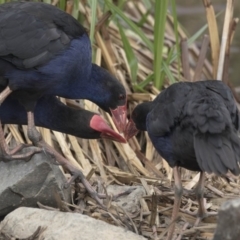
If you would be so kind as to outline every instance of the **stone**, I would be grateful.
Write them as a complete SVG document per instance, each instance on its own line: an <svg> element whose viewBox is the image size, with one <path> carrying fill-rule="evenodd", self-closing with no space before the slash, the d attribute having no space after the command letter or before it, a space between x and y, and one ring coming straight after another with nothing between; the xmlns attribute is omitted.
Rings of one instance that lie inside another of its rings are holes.
<svg viewBox="0 0 240 240"><path fill-rule="evenodd" d="M43 152L41 153L34 154L32 158L27 162L20 160L16 160L8 162L0 162L0 174L1 178L0 191L0 216L4 216L15 209L21 206L37 207L37 202L52 207L59 207L59 199L70 203L70 193L71 189L64 189L63 186L66 181L66 179L59 166L52 164L51 157Z"/></svg>
<svg viewBox="0 0 240 240"><path fill-rule="evenodd" d="M217 228L216 229L213 240L239 240L240 232L240 198L235 199L229 200L222 204L221 208L219 209L218 216Z"/></svg>
<svg viewBox="0 0 240 240"><path fill-rule="evenodd" d="M119 207L124 208L124 210L131 214L131 215L140 212L140 200L145 194L146 196L146 192L143 186L125 186L113 185L109 185L107 188L107 190L108 194L112 194L113 196L126 191L131 190L132 190L132 192L128 194L120 196L115 200L113 200L112 204Z"/></svg>
<svg viewBox="0 0 240 240"><path fill-rule="evenodd" d="M70 213L62 212L31 208L21 207L7 215L0 225L0 233L19 239L26 238L30 236L40 227L44 230L37 239L52 240L114 240L112 239L123 240L129 239L134 240L147 240L145 238L125 229L108 224L104 222L79 213Z"/></svg>

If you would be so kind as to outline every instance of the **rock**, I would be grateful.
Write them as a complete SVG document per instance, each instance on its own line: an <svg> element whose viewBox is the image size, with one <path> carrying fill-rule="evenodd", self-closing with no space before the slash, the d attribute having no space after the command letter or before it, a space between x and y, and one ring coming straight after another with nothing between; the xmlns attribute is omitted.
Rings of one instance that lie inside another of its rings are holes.
<svg viewBox="0 0 240 240"><path fill-rule="evenodd" d="M234 199L227 201L223 203L218 213L218 221L216 230L214 236L213 240L239 240L240 232L240 198L236 199Z"/></svg>
<svg viewBox="0 0 240 240"><path fill-rule="evenodd" d="M53 165L50 160L50 156L43 153L38 153L33 156L30 161L26 162L21 160L6 162L0 162L0 174L1 178L0 191L0 216L4 216L15 209L21 206L36 207L38 201L43 204L48 206L55 207L59 207L59 198L69 203L70 199L70 189L63 189L63 185L66 181L65 177L57 165Z"/></svg>
<svg viewBox="0 0 240 240"><path fill-rule="evenodd" d="M111 240L115 239L120 240L124 240L128 239L135 240L142 240L147 239L141 236L135 234L122 228L110 225L102 221L94 219L85 215L77 213L68 213L38 209L31 208L21 207L12 212L6 216L4 220L0 226L0 232L11 236L17 238L26 238L32 235L37 229L40 225L42 229L46 228L39 237L39 239L50 240Z"/></svg>
<svg viewBox="0 0 240 240"><path fill-rule="evenodd" d="M124 210L131 214L140 213L140 200L145 194L146 196L146 192L143 186L125 186L113 185L109 185L107 188L108 195L109 194L116 195L122 192L129 190L134 190L129 194L127 194L117 198L117 199L112 202L112 204L120 207L126 209Z"/></svg>

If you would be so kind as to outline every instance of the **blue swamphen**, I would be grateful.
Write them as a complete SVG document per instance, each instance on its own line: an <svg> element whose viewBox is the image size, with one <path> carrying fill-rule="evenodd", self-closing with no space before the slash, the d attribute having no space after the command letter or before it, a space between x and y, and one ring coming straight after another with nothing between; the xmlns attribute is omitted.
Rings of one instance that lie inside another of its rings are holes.
<svg viewBox="0 0 240 240"><path fill-rule="evenodd" d="M120 82L104 69L96 65L91 63L91 46L89 38L84 28L72 16L49 4L38 2L10 2L5 4L0 5L0 77L1 85L6 87L0 94L0 105L11 92L25 108L27 112L28 132L29 139L37 146L55 155L56 160L67 168L71 172L72 176L70 183L77 178L84 180L83 174L53 149L42 140L41 136L35 128L34 117L34 108L39 98L44 95L57 95L63 97L74 99L88 99L96 104L106 111L112 114L114 121L120 132L125 128L126 116L126 93L124 88ZM0 126L0 147L5 159L18 159L25 158L27 155L17 154L19 147L10 152L5 142L2 129ZM34 153L29 151L28 156Z"/></svg>
<svg viewBox="0 0 240 240"><path fill-rule="evenodd" d="M122 136L112 130L101 117L100 115L83 109L75 109L67 106L62 103L54 96L43 96L38 101L35 108L35 121L36 125L76 136L83 138L92 139L105 138L124 143L126 142ZM7 124L27 124L27 116L24 108L11 94L3 103L0 108L0 118L2 119L2 123ZM80 170L76 168L68 161L64 161L63 157L51 147L46 144L43 146L51 153L60 160L60 163L69 170L75 173L80 178L82 183L93 198L104 208L99 198L100 196L95 192ZM67 187L74 179L74 178L66 185Z"/></svg>
<svg viewBox="0 0 240 240"><path fill-rule="evenodd" d="M154 101L140 104L133 110L131 118L125 133L128 138L136 133L136 129L148 132L150 138L154 146L158 152L168 163L173 169L175 184L175 196L172 220L175 220L179 210L183 190L178 168L183 167L189 170L201 172L199 181L195 189L197 198L199 205L196 224L204 217L208 214L205 209L203 199L204 177L204 172L213 173L221 176L225 175L229 171L238 176L240 172L239 166L240 156L240 140L237 134L239 129L240 121L239 113L230 89L221 81L211 80L190 83L188 82L175 83L160 93ZM174 228L174 223L170 228L168 234L168 240L172 239Z"/></svg>
<svg viewBox="0 0 240 240"><path fill-rule="evenodd" d="M11 92L15 92L15 95L25 108L27 112L28 120L28 135L30 140L37 145L42 138L35 128L33 112L37 101L42 95L56 95L67 98L74 99L88 99L96 104L106 111L112 114L114 121L120 132L125 128L126 116L126 93L122 84L103 68L91 63L91 46L89 38L84 28L72 16L49 4L38 2L12 2L0 5L0 73L1 81L6 81L6 88L0 93L0 104ZM7 156L11 155L4 141L0 141L2 150ZM20 158L13 155L12 158Z"/></svg>

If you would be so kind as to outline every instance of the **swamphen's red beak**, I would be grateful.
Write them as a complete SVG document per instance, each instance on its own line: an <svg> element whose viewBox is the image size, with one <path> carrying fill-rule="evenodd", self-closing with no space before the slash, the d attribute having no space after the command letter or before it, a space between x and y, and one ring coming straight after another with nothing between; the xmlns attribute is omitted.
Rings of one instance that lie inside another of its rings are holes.
<svg viewBox="0 0 240 240"><path fill-rule="evenodd" d="M124 139L120 134L119 134L110 128L105 121L105 120L98 115L94 115L91 120L90 123L90 127L95 130L99 132L101 132L101 137L104 138L110 139L118 142L125 143L126 143L125 137Z"/></svg>
<svg viewBox="0 0 240 240"><path fill-rule="evenodd" d="M111 110L112 118L113 120L115 125L120 133L124 132L126 125L127 112L127 108L126 104L122 106L119 106L115 109L111 109L110 112Z"/></svg>
<svg viewBox="0 0 240 240"><path fill-rule="evenodd" d="M139 130L137 129L135 124L131 118L126 126L124 133L124 135L126 139L127 140L128 140L137 134Z"/></svg>

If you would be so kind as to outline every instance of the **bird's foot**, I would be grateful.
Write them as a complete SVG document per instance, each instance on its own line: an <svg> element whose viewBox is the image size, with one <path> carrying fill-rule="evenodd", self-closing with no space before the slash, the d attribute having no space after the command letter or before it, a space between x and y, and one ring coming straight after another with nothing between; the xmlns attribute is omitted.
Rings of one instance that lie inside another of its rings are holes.
<svg viewBox="0 0 240 240"><path fill-rule="evenodd" d="M181 212L185 213L192 216L196 217L196 220L193 226L196 227L197 227L202 220L206 218L214 216L214 217L217 216L218 213L216 212L208 212L205 210L201 211L197 210L193 212L188 209L185 210L181 209Z"/></svg>
<svg viewBox="0 0 240 240"><path fill-rule="evenodd" d="M72 176L71 177L64 185L63 187L66 188L70 187L70 186L74 181L77 182L81 182L86 189L87 191L94 200L105 210L107 210L106 206L104 206L101 199L106 199L108 196L105 194L100 194L96 192L79 168L70 162L65 158L58 153L55 149L51 147L43 140L42 140L37 143L37 146L43 148L45 152L48 152L54 160L58 162L58 164L63 166L65 169L69 171ZM112 197L115 199L132 191L133 190L128 190Z"/></svg>
<svg viewBox="0 0 240 240"><path fill-rule="evenodd" d="M43 150L42 149L37 147L33 147L32 145L26 144L20 144L14 148L10 150L7 147L1 150L3 151L0 154L0 159L5 162L16 160L22 160L26 161L26 162L30 160L34 154L39 153ZM32 146L31 147L31 148L28 147Z"/></svg>
<svg viewBox="0 0 240 240"><path fill-rule="evenodd" d="M197 227L202 220L209 217L214 217L218 215L218 213L216 212L208 212L206 211L202 214L197 213L196 216L197 218L194 224L194 227Z"/></svg>
<svg viewBox="0 0 240 240"><path fill-rule="evenodd" d="M74 181L82 183L92 198L96 200L96 201L103 209L107 210L105 206L103 204L101 200L101 199L106 198L106 195L104 194L99 194L95 191L91 185L85 177L79 168L70 162L56 151L55 149L50 146L43 140L42 140L37 143L38 148L39 147L42 148L51 155L52 159L54 156L54 160L58 162L58 164L63 166L66 170L70 172L72 176L71 177L69 181L65 184L64 183L64 188L68 188Z"/></svg>
<svg viewBox="0 0 240 240"><path fill-rule="evenodd" d="M95 199L98 204L105 210L107 211L107 209L102 203L101 199L105 199L109 197L107 194L100 194L95 191L82 173L80 170L71 173L73 174L71 178L64 186L66 188L68 188L71 184L73 182L76 180L77 181L81 181L81 182L84 186L93 199ZM111 196L111 199L114 201L118 198L125 195L129 194L137 188L133 188L127 190Z"/></svg>
<svg viewBox="0 0 240 240"><path fill-rule="evenodd" d="M94 200L105 210L107 210L106 206L104 206L101 199L103 199L107 197L106 194L98 194L93 188L89 182L85 177L82 172L78 169L72 166L71 166L69 170L70 171L72 175L68 182L64 184L64 188L68 188L74 181L80 182L83 184L87 191Z"/></svg>
<svg viewBox="0 0 240 240"><path fill-rule="evenodd" d="M46 148L42 148L42 150L45 154L47 158L52 164L60 166L61 165L62 165L56 158L56 157L54 153L50 151L45 149Z"/></svg>
<svg viewBox="0 0 240 240"><path fill-rule="evenodd" d="M42 140L42 136L41 135L37 130L35 127L28 127L28 137L31 141L33 144L33 145L37 146L38 142L40 142Z"/></svg>

